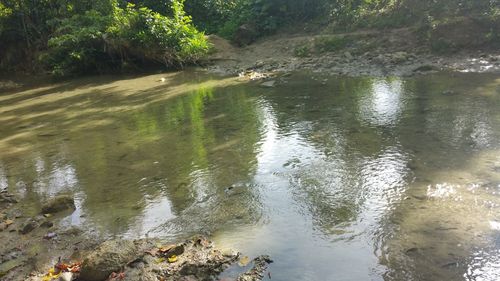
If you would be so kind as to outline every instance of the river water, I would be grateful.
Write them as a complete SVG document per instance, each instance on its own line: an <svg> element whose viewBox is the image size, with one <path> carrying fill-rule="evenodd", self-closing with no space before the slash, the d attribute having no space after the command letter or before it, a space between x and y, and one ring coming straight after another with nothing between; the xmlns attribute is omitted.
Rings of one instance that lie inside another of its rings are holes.
<svg viewBox="0 0 500 281"><path fill-rule="evenodd" d="M257 83L213 76L193 71L135 77L92 77L0 94L0 189L7 189L19 196L26 212L35 214L44 200L58 193L72 193L76 199L77 210L61 221L60 227L80 226L90 235L113 238L163 237L178 240L197 233L207 233L220 247L234 248L250 256L269 254L275 261L270 268L274 280L500 280L500 79L499 75L443 73L407 78L351 78L298 73L278 78L277 87L265 88Z"/></svg>

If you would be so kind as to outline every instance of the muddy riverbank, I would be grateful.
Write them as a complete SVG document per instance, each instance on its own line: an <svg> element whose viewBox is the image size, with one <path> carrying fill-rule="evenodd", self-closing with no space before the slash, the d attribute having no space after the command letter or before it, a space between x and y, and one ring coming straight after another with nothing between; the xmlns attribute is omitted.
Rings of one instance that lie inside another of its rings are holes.
<svg viewBox="0 0 500 281"><path fill-rule="evenodd" d="M441 71L472 72L482 73L487 72L500 73L500 51L487 47L483 49L476 47L457 50L449 50L440 53L432 50L428 43L423 41L413 29L404 28L384 31L376 30L359 31L354 33L304 35L298 34L281 34L262 39L248 46L240 48L217 36L209 37L215 49L206 68L209 72L219 73L225 75L236 75L251 71L266 73L301 71L305 70L328 75L365 76L379 77L388 76L410 76L418 74Z"/></svg>
<svg viewBox="0 0 500 281"><path fill-rule="evenodd" d="M239 252L229 249L218 249L213 242L202 236L197 236L179 243L174 243L160 239L150 239L130 240L116 239L108 240L98 236L92 237L83 234L83 230L78 228L63 229L59 227L60 220L75 210L74 201L70 195L58 195L42 206L40 215L33 217L26 217L14 195L2 190L0 194L0 235L2 242L0 249L0 280L13 280L47 281L54 280L64 281L79 280L91 281L114 280L175 281L217 280L222 273L226 281L254 281L261 280L270 274L267 270L267 265L273 261L267 256L259 256L252 260Z"/></svg>

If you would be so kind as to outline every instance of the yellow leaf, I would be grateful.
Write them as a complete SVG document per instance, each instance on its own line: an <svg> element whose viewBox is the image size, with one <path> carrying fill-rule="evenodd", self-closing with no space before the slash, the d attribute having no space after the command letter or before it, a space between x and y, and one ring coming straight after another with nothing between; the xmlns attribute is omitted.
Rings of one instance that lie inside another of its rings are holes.
<svg viewBox="0 0 500 281"><path fill-rule="evenodd" d="M172 256L168 258L168 262L170 263L173 263L177 261L177 256L176 255L172 255Z"/></svg>
<svg viewBox="0 0 500 281"><path fill-rule="evenodd" d="M48 273L48 274L43 277L42 280L43 281L50 281L56 279L58 279L60 277L61 273L55 274L53 273L55 273L54 268L51 268Z"/></svg>
<svg viewBox="0 0 500 281"><path fill-rule="evenodd" d="M14 223L14 221L9 219L7 219L6 221L5 219L5 224L8 226Z"/></svg>

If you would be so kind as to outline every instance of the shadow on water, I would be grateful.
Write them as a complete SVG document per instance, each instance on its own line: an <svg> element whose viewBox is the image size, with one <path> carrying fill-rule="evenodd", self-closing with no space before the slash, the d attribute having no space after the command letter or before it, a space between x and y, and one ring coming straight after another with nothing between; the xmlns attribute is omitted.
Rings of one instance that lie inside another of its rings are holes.
<svg viewBox="0 0 500 281"><path fill-rule="evenodd" d="M77 200L77 211L63 221L62 225L81 225L103 236L141 237L146 235L180 238L201 232L211 233L220 244L252 254L269 253L276 261L271 268L274 280L454 280L498 276L494 268L498 245L500 169L500 80L496 76L443 74L403 79L320 77L298 74L282 78L276 88L263 88L231 78L217 78L197 73L185 72L115 80L111 78L89 79L0 95L0 189L6 188L22 197L27 212L35 213L44 199L60 192L72 192Z"/></svg>

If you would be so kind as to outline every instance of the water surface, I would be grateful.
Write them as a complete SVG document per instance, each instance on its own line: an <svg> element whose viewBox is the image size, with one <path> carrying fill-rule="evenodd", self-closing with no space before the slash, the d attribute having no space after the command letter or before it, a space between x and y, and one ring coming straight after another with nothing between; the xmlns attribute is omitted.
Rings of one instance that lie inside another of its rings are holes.
<svg viewBox="0 0 500 281"><path fill-rule="evenodd" d="M75 194L77 210L61 222L61 227L82 226L88 233L108 237L135 238L149 236L182 239L196 233L210 234L220 247L232 247L252 256L267 253L276 261L271 265L272 280L500 280L500 79L498 75L445 73L409 78L350 78L298 73L278 79L278 87L268 88L231 78L222 78L189 71L180 73L139 77L96 77L0 94L0 189L7 189L21 197L26 211L34 214L45 199L60 192Z"/></svg>

